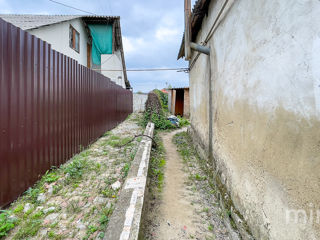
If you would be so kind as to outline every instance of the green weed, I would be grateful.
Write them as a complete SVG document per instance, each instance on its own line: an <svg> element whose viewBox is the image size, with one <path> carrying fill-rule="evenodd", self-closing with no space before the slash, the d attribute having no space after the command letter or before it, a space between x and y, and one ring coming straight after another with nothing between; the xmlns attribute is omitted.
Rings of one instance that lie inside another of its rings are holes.
<svg viewBox="0 0 320 240"><path fill-rule="evenodd" d="M10 212L6 211L1 211L0 209L0 238L1 238L7 235L8 232L15 227L15 222L16 224L17 220L13 218L10 218Z"/></svg>

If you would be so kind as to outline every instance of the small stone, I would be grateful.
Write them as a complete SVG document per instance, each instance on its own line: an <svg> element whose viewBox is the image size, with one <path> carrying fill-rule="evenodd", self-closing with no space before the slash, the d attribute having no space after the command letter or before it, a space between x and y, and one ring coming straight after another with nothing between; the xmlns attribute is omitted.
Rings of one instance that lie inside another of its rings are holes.
<svg viewBox="0 0 320 240"><path fill-rule="evenodd" d="M108 202L105 207L108 209L110 209L112 205L111 202Z"/></svg>
<svg viewBox="0 0 320 240"><path fill-rule="evenodd" d="M42 206L38 206L36 209L36 211L40 211L44 209L44 207Z"/></svg>
<svg viewBox="0 0 320 240"><path fill-rule="evenodd" d="M46 222L51 222L55 220L56 220L59 215L58 213L51 213L53 214L49 214L45 219Z"/></svg>
<svg viewBox="0 0 320 240"><path fill-rule="evenodd" d="M107 201L107 199L102 197L99 197L99 196L95 198L93 202L97 204L105 204Z"/></svg>
<svg viewBox="0 0 320 240"><path fill-rule="evenodd" d="M40 236L44 237L45 236L46 236L48 231L45 229L40 231Z"/></svg>
<svg viewBox="0 0 320 240"><path fill-rule="evenodd" d="M118 181L116 181L116 182L111 185L111 186L113 190L117 190L121 187L121 183Z"/></svg>
<svg viewBox="0 0 320 240"><path fill-rule="evenodd" d="M70 175L68 172L65 176L66 180L67 179L71 176Z"/></svg>
<svg viewBox="0 0 320 240"><path fill-rule="evenodd" d="M42 211L46 214L49 213L54 212L56 208L54 207L50 207L47 209L46 209Z"/></svg>
<svg viewBox="0 0 320 240"><path fill-rule="evenodd" d="M11 215L7 218L11 221L14 222L18 221L18 219L15 215Z"/></svg>
<svg viewBox="0 0 320 240"><path fill-rule="evenodd" d="M48 194L51 195L53 194L53 185L50 185L48 188Z"/></svg>
<svg viewBox="0 0 320 240"><path fill-rule="evenodd" d="M86 229L86 226L79 220L77 223L76 227L81 230Z"/></svg>
<svg viewBox="0 0 320 240"><path fill-rule="evenodd" d="M29 203L26 203L24 207L23 213L24 212L25 213L32 209L33 207L33 205Z"/></svg>
<svg viewBox="0 0 320 240"><path fill-rule="evenodd" d="M40 193L37 199L37 201L41 203L45 202L46 198L45 194L44 193Z"/></svg>

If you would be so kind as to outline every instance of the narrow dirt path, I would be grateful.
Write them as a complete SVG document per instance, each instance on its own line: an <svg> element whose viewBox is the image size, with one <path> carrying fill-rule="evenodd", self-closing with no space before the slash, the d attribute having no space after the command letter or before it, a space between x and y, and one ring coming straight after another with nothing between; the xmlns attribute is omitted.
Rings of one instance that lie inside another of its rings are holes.
<svg viewBox="0 0 320 240"><path fill-rule="evenodd" d="M165 180L163 189L159 197L153 198L149 204L146 223L147 227L146 227L144 239L163 240L194 239L202 239L207 240L216 239L208 221L207 216L204 217L203 210L204 206L200 205L201 194L195 191L193 185L182 159L180 155L177 151L177 147L172 141L173 135L187 130L185 129L175 131L161 134L166 154Z"/></svg>
<svg viewBox="0 0 320 240"><path fill-rule="evenodd" d="M160 207L160 216L159 214L160 225L158 229L158 233L159 239L186 239L187 237L196 235L197 229L194 223L201 221L198 216L194 214L196 209L192 206L189 197L191 193L186 187L185 183L187 180L188 176L183 170L183 165L182 160L173 143L171 138L179 131L176 131L162 135L163 141L166 152L166 157L165 182L163 192L163 198Z"/></svg>

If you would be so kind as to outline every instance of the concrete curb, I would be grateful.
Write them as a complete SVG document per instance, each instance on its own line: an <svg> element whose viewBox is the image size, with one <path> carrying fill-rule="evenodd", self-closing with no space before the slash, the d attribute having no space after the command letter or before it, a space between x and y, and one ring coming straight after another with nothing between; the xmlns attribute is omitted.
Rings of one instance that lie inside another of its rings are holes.
<svg viewBox="0 0 320 240"><path fill-rule="evenodd" d="M141 217L145 194L146 186L150 155L152 144L152 140L147 137L143 137L131 166L127 179L125 182L114 210L107 228L104 239L107 240L134 240L138 239ZM153 138L154 124L149 122L145 130L144 134Z"/></svg>

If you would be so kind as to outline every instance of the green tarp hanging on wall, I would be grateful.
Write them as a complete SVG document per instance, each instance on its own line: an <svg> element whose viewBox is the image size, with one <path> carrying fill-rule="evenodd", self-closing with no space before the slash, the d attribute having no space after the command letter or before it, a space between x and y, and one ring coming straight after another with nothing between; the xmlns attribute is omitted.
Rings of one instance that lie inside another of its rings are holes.
<svg viewBox="0 0 320 240"><path fill-rule="evenodd" d="M112 25L94 24L88 24L88 26L90 30L92 38L92 58L93 64L97 65L101 65L101 54L112 54L112 44L113 34L112 29L113 29Z"/></svg>

